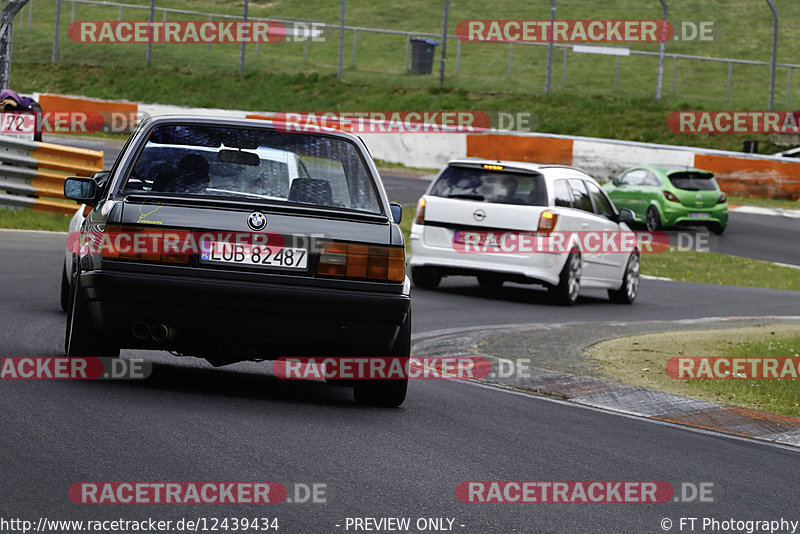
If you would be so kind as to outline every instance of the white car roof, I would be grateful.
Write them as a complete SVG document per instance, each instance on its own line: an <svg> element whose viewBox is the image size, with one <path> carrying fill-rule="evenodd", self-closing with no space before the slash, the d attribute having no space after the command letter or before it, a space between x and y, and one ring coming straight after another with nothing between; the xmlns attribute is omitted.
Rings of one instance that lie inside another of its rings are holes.
<svg viewBox="0 0 800 534"><path fill-rule="evenodd" d="M576 167L566 165L516 161L479 158L460 158L448 161L448 166L462 164L479 164L500 165L517 169L537 172L545 176L545 178L558 178L562 177L562 173L554 173L558 176L554 176L547 170L569 170L576 171L585 176L594 179L584 171Z"/></svg>

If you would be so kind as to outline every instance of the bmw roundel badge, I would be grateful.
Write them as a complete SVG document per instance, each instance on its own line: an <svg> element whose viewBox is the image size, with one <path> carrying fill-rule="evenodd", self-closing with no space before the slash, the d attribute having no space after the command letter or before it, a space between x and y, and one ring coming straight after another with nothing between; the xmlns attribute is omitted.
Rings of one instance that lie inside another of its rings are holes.
<svg viewBox="0 0 800 534"><path fill-rule="evenodd" d="M258 231L262 230L266 227L267 223L267 218L263 213L259 212L254 212L249 215L247 222L249 227L253 230Z"/></svg>

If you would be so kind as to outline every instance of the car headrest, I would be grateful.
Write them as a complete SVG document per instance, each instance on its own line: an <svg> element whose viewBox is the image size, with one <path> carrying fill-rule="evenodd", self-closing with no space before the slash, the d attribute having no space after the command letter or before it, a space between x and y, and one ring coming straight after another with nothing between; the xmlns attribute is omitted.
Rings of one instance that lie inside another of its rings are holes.
<svg viewBox="0 0 800 534"><path fill-rule="evenodd" d="M328 206L333 205L333 201L332 190L330 182L325 180L305 178L297 178L292 181L289 193L288 200L295 202L322 205Z"/></svg>

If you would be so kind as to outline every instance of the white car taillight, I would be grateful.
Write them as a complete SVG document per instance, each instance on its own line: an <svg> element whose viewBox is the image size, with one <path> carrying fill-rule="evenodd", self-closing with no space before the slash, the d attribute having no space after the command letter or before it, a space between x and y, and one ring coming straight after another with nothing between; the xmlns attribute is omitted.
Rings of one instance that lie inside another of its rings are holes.
<svg viewBox="0 0 800 534"><path fill-rule="evenodd" d="M558 220L558 215L553 212L549 210L544 210L540 215L538 226L538 232L544 233L548 233L552 232L555 228Z"/></svg>
<svg viewBox="0 0 800 534"><path fill-rule="evenodd" d="M426 201L424 197L421 197L418 202L415 218L415 223L420 225L424 224L425 215L425 211Z"/></svg>

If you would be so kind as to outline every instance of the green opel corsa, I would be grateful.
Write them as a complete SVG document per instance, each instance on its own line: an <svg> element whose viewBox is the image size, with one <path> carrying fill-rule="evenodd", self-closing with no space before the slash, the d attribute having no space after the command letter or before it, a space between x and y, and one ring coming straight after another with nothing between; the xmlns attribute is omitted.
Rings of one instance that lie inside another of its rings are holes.
<svg viewBox="0 0 800 534"><path fill-rule="evenodd" d="M618 208L628 208L634 212L636 222L644 223L648 231L654 231L664 227L683 225L698 225L705 226L716 234L720 234L725 230L728 220L727 197L720 189L711 172L700 169L666 165L660 166L638 166L626 170L611 182L605 184L604 189Z"/></svg>

